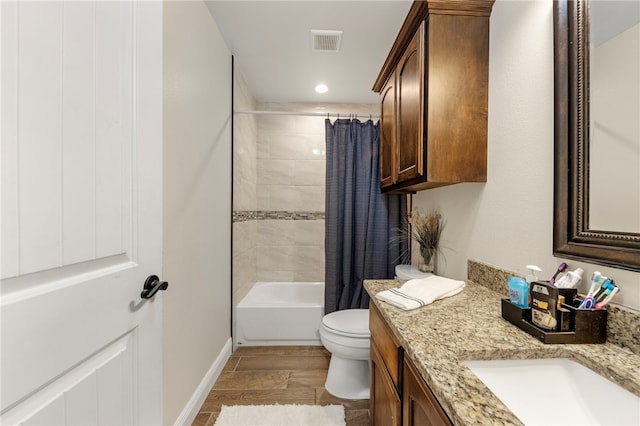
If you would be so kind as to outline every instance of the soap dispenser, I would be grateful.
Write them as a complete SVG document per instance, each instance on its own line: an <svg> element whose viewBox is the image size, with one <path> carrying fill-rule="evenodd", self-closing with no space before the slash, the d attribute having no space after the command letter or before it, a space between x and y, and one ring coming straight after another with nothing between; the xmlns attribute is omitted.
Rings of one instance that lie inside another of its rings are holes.
<svg viewBox="0 0 640 426"><path fill-rule="evenodd" d="M527 265L525 268L529 270L529 274L526 277L526 282L530 284L533 282L538 281L538 277L536 273L536 272L540 272L543 270L536 265Z"/></svg>

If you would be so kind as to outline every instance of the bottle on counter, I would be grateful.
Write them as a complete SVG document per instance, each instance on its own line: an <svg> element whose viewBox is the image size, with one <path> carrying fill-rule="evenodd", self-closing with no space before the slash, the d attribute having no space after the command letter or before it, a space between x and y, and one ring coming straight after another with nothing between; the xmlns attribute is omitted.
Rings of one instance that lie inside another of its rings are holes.
<svg viewBox="0 0 640 426"><path fill-rule="evenodd" d="M555 286L559 288L577 288L581 281L583 272L584 272L582 268L578 268L573 271L569 271L559 279L555 282Z"/></svg>

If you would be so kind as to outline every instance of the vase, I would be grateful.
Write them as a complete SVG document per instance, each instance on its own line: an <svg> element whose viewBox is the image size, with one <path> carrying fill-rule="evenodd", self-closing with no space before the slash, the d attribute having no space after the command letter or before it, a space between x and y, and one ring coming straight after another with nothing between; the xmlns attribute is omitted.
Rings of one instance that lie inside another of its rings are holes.
<svg viewBox="0 0 640 426"><path fill-rule="evenodd" d="M426 250L420 249L421 255L422 258L418 265L418 269L422 272L428 272L436 274L436 253L430 253Z"/></svg>

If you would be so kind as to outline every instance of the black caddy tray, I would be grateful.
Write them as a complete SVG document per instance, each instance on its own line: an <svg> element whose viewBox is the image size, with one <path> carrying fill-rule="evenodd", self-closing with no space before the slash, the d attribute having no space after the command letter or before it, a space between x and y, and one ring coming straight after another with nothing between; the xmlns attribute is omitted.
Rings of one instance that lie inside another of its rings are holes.
<svg viewBox="0 0 640 426"><path fill-rule="evenodd" d="M524 331L546 344L598 344L606 342L607 322L607 309L578 309L573 305L578 305L581 300L576 298L569 297L563 307L570 310L571 322L570 331L559 332L544 330L532 323L531 318L531 308L522 308L512 304L508 298L501 299L502 309L502 317Z"/></svg>

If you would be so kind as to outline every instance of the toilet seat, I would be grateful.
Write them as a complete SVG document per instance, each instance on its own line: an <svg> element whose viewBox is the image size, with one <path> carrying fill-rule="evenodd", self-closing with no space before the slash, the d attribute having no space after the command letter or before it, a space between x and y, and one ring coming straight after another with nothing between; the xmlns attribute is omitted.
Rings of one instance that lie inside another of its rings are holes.
<svg viewBox="0 0 640 426"><path fill-rule="evenodd" d="M368 309L349 309L347 310L337 311L324 316L322 320L322 327L328 331L341 336L356 338L369 339L370 337L369 324L369 313Z"/></svg>

